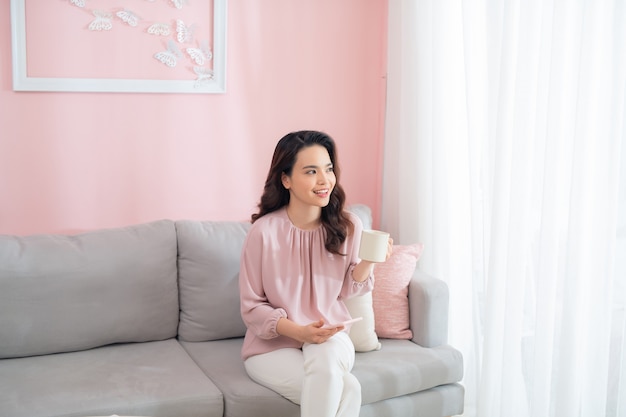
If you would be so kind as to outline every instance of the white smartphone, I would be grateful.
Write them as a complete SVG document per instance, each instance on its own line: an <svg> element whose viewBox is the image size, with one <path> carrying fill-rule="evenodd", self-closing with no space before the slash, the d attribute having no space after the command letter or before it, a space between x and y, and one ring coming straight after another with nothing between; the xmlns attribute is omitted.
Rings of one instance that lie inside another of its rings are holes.
<svg viewBox="0 0 626 417"><path fill-rule="evenodd" d="M325 328L334 328L342 326L344 326L344 327L348 325L359 321L363 319L363 317L357 317L340 323L334 324L327 324L322 327Z"/></svg>

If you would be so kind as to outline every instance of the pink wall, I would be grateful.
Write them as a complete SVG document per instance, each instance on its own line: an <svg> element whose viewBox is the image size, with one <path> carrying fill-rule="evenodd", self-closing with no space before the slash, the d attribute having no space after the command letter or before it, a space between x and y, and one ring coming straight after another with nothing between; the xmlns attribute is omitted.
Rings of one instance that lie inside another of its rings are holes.
<svg viewBox="0 0 626 417"><path fill-rule="evenodd" d="M159 219L247 220L258 200L275 143L284 134L292 130L317 129L330 133L337 141L349 203L362 202L372 206L376 220L380 208L386 59L386 24L387 0L228 0L228 36L227 93L215 95L98 93L33 93L12 91L9 0L0 10L0 234L23 234L78 231L119 226Z"/></svg>

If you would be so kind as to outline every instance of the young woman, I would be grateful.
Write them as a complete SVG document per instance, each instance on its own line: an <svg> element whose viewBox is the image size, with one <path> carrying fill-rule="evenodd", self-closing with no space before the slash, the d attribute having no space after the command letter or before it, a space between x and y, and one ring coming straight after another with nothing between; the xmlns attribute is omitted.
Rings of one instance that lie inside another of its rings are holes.
<svg viewBox="0 0 626 417"><path fill-rule="evenodd" d="M279 141L275 150L257 213L252 216L252 226L243 245L240 274L241 313L247 328L242 353L247 372L252 379L300 405L302 417L354 417L359 415L361 404L361 386L351 372L355 356L354 347L342 323L352 318L342 300L371 291L373 287L373 263L359 260L357 250L363 225L356 216L344 210L345 194L338 182L339 170L334 142L330 136L317 131L301 131L288 134ZM387 257L391 254L391 239Z"/></svg>

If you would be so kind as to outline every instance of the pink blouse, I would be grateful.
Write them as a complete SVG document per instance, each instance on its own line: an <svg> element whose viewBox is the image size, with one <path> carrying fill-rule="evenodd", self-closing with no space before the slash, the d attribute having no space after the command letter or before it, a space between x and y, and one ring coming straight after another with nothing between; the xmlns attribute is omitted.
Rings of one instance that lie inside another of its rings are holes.
<svg viewBox="0 0 626 417"><path fill-rule="evenodd" d="M359 261L358 256L359 241L354 237L360 237L363 227L359 217L348 212L355 231L347 237L340 250L345 256L333 254L327 251L324 245L326 232L322 226L312 230L302 230L293 225L287 215L286 207L259 218L251 227L244 242L241 259L239 282L242 318L247 327L242 353L243 359L282 348L299 348L303 345L296 340L278 334L276 329L279 318L286 317L300 325L307 325L322 318L327 323L337 323L350 319L350 314L341 300L372 291L374 280L372 275L362 283L351 278L354 267Z"/></svg>

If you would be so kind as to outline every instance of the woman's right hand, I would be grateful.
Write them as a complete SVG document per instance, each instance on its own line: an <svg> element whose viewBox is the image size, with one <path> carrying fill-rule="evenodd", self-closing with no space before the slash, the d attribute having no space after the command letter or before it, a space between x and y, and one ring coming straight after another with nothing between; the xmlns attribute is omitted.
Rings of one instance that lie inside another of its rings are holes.
<svg viewBox="0 0 626 417"><path fill-rule="evenodd" d="M305 326L301 326L286 318L280 318L277 324L277 332L282 335L292 338L300 342L304 343L319 344L323 343L340 331L344 330L344 326L340 326L329 328L322 327L326 324L323 319Z"/></svg>
<svg viewBox="0 0 626 417"><path fill-rule="evenodd" d="M325 323L321 318L318 322L315 322L303 327L304 331L304 338L303 342L317 344L325 343L328 339L344 329L343 325L338 326L329 328L330 327L324 327Z"/></svg>

